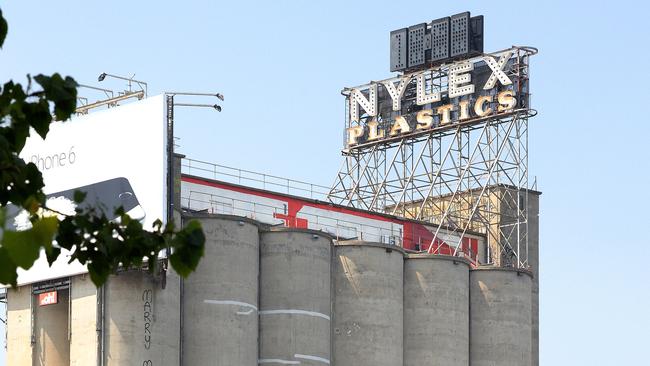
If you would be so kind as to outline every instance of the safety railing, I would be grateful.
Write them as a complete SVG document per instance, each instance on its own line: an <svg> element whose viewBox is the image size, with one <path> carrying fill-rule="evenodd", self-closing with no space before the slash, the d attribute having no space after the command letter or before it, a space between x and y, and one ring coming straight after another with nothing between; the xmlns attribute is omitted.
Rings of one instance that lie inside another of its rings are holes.
<svg viewBox="0 0 650 366"><path fill-rule="evenodd" d="M329 191L329 187L319 185L301 181L251 171L193 159L183 158L181 161L181 173L237 184L245 185L248 187L257 188L314 199L325 200Z"/></svg>
<svg viewBox="0 0 650 366"><path fill-rule="evenodd" d="M377 242L404 247L404 240L410 241L416 251L426 251L433 248L433 254L440 254L451 255L458 239L451 239L447 244L451 247L441 246L445 242L440 242L431 247L434 228L430 228L427 235L422 235L422 227L402 225L398 223L386 222L384 227L363 223L368 219L362 218L358 221L347 220L335 217L306 212L300 212L299 217L293 218L287 217L287 209L286 205L277 206L209 193L189 190L185 196L181 197L182 208L216 214L225 214L250 218L269 225L287 226L287 220L305 220L307 228L326 232L338 240L347 240L356 239L371 242ZM473 263L477 253L472 253L471 249L468 247L463 249L457 254L465 257ZM411 232L404 231L411 227Z"/></svg>
<svg viewBox="0 0 650 366"><path fill-rule="evenodd" d="M247 217L271 225L285 225L284 219L277 217L287 215L286 207L280 207L202 192L190 191L188 197L181 197L181 204L184 208L196 211L203 211L216 214L224 214ZM388 228L321 215L301 212L299 218L307 220L309 228L324 231L338 239L356 239L402 246L403 231L400 224L398 228Z"/></svg>

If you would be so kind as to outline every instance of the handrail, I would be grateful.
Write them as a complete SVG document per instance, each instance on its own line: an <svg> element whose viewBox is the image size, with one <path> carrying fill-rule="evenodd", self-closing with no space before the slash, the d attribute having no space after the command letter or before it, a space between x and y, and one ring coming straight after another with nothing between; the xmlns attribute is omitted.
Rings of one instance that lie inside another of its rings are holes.
<svg viewBox="0 0 650 366"><path fill-rule="evenodd" d="M225 181L231 183L240 184L244 183L248 186L284 193L296 195L313 199L325 199L329 191L329 187L292 179L231 167L204 161L186 158L182 158L181 163L181 172L191 175L195 175L206 178Z"/></svg>
<svg viewBox="0 0 650 366"><path fill-rule="evenodd" d="M191 209L207 209L209 213L220 214L228 214L247 217L271 224L276 220L282 220L275 217L275 214L286 214L283 208L209 193L194 191L190 191L189 196L181 197L181 203L184 208ZM340 239L352 239L356 238L369 241L377 241L402 246L402 231L340 219L309 213L300 213L300 218L306 219L316 227Z"/></svg>

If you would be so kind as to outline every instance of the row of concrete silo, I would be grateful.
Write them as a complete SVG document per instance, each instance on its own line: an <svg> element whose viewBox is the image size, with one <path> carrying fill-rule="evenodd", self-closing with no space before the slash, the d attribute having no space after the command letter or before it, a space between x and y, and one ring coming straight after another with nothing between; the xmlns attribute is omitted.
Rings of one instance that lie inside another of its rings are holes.
<svg viewBox="0 0 650 366"><path fill-rule="evenodd" d="M531 365L531 277L527 271L498 268L473 268L462 258L405 253L398 247L360 241L333 242L327 234L304 229L270 228L248 219L231 216L191 216L200 220L207 238L206 252L197 270L184 282L170 272L165 281L140 271L131 271L112 276L104 289L95 292L89 279L77 277L70 281L71 304L69 361L14 364L81 365L242 365L335 365L339 366L492 365ZM18 345L19 339L8 339L9 357ZM18 291L9 292L10 300Z"/></svg>
<svg viewBox="0 0 650 366"><path fill-rule="evenodd" d="M532 318L532 278L528 271L493 267L471 268L468 262L459 258L406 253L394 246L358 241L334 242L322 232L296 229L260 229L255 222L223 217L198 217L208 237L206 259L184 285L184 344L192 344L192 350L184 346L183 357L188 364L248 365L263 364L279 365L288 364L355 366L376 365L531 365L532 352L531 326ZM200 345L188 339L189 335L211 340Z"/></svg>

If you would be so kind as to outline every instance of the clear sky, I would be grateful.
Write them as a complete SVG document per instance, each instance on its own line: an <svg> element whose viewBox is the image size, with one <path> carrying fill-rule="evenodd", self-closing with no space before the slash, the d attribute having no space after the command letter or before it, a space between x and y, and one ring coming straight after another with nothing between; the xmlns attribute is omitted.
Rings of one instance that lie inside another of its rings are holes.
<svg viewBox="0 0 650 366"><path fill-rule="evenodd" d="M339 93L342 88L390 77L388 47L389 31L467 10L485 16L485 51L494 51L514 45L532 45L541 50L532 60L531 77L532 102L540 114L530 122L530 167L541 191L540 297L541 365L647 365L650 298L649 199L650 166L648 108L650 102L648 62L648 5L639 1L581 2L559 1L516 2L496 1L383 1L273 2L220 1L146 2L116 0L112 1L2 2L2 10L9 23L9 35L0 54L0 80L24 81L25 74L61 72L76 77L77 82L119 90L126 86L116 81L96 82L101 71L148 81L150 95L166 91L221 91L225 96L222 112L177 109L176 135L181 137L181 151L192 158L328 185L332 182L341 162L340 150L343 137L344 99ZM102 96L85 89L81 94L95 100Z"/></svg>

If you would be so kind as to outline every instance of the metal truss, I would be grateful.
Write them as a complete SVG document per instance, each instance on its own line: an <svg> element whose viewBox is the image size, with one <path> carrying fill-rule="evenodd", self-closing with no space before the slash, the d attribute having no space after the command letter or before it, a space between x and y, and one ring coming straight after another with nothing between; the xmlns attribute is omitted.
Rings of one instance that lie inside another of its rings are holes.
<svg viewBox="0 0 650 366"><path fill-rule="evenodd" d="M487 255L483 262L501 266L528 268L527 210L529 182L528 173L528 119L537 113L526 106L507 114L468 124L457 124L455 128L438 130L414 137L343 150L344 161L328 195L329 202L430 222L439 226L432 241L423 247L424 251L434 252L434 244L443 231L453 231L459 235L458 243L447 243L460 252L463 238L467 232L485 233L487 241ZM528 53L516 56L509 75L521 85L527 86L528 70ZM446 88L446 76L434 70L428 77L428 88Z"/></svg>

